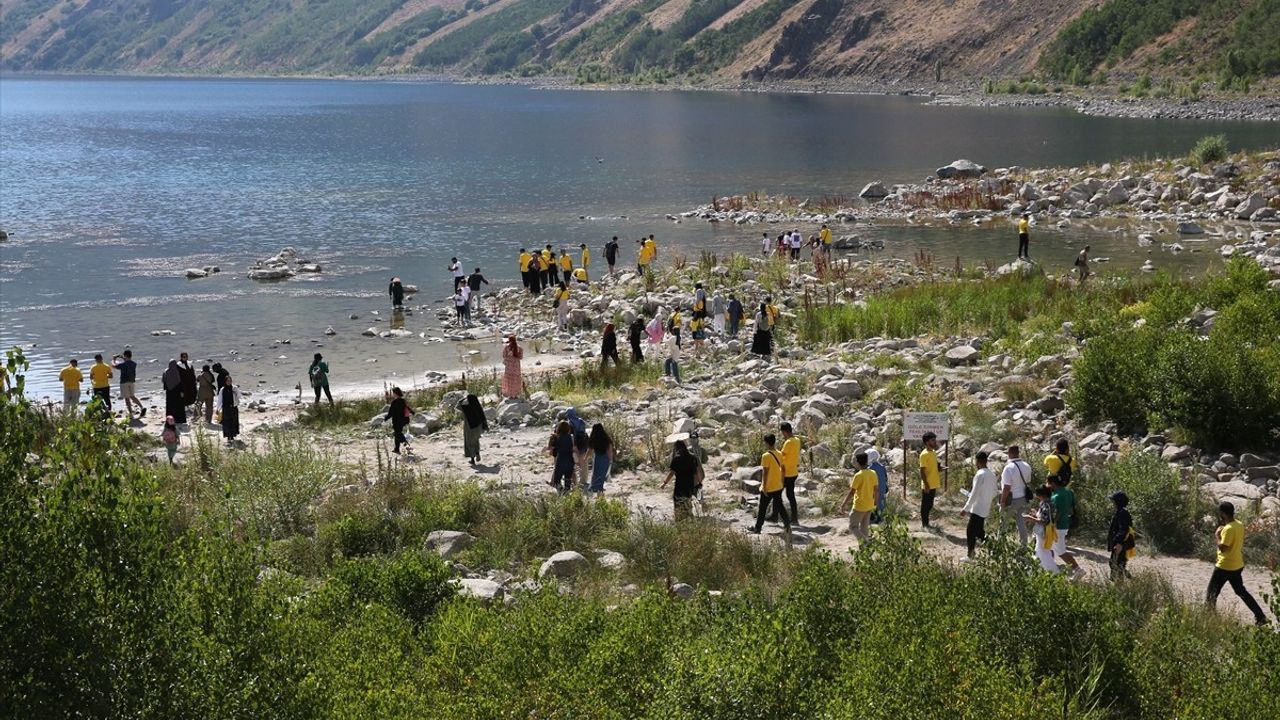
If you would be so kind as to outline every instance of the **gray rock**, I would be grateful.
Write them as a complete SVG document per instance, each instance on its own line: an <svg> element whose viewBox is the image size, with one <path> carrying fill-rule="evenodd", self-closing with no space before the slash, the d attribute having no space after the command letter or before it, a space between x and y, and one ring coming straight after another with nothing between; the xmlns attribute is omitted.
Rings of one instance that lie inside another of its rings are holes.
<svg viewBox="0 0 1280 720"><path fill-rule="evenodd" d="M575 551L561 551L553 555L542 564L539 570L539 578L553 577L563 579L572 578L586 569L588 565L587 558Z"/></svg>
<svg viewBox="0 0 1280 720"><path fill-rule="evenodd" d="M439 530L428 534L423 545L426 550L435 552L445 559L449 559L473 545L477 538L463 531Z"/></svg>
<svg viewBox="0 0 1280 720"><path fill-rule="evenodd" d="M963 345L952 348L946 352L945 357L946 364L953 367L968 364L975 364L981 352L969 345Z"/></svg>
<svg viewBox="0 0 1280 720"><path fill-rule="evenodd" d="M1273 480L1280 479L1280 466L1256 466L1247 468L1244 472L1249 479L1253 481L1260 480Z"/></svg>
<svg viewBox="0 0 1280 720"><path fill-rule="evenodd" d="M948 165L937 169L936 173L938 177L945 179L953 179L976 178L981 176L987 172L987 168L983 166L966 159L959 159Z"/></svg>
<svg viewBox="0 0 1280 720"><path fill-rule="evenodd" d="M518 398L503 400L499 405L496 411L497 423L505 425L514 424L519 422L524 418L532 414L532 409L528 402Z"/></svg>
<svg viewBox="0 0 1280 720"><path fill-rule="evenodd" d="M860 192L858 196L864 199L878 200L888 196L889 192L881 182L877 180L867 184Z"/></svg>
<svg viewBox="0 0 1280 720"><path fill-rule="evenodd" d="M187 268L184 273L187 279L196 279L209 277L209 272L203 269L193 268Z"/></svg>
<svg viewBox="0 0 1280 720"><path fill-rule="evenodd" d="M1241 480L1231 480L1233 481L1209 483L1203 486L1204 490L1214 498L1214 502L1222 502L1224 498L1233 497L1251 501L1260 499L1263 495L1263 491L1259 488L1252 484Z"/></svg>
<svg viewBox="0 0 1280 720"><path fill-rule="evenodd" d="M1178 223L1177 227L1177 231L1179 234L1190 235L1198 235L1205 234L1205 230L1196 223L1188 221Z"/></svg>
<svg viewBox="0 0 1280 720"><path fill-rule="evenodd" d="M1271 464L1266 459L1258 455L1251 453L1243 453L1239 459L1239 466L1244 469ZM1226 462L1225 458L1220 458Z"/></svg>
<svg viewBox="0 0 1280 720"><path fill-rule="evenodd" d="M1187 446L1174 445L1170 444L1163 447L1160 457L1166 462L1177 462L1185 460L1191 457L1193 453L1193 449Z"/></svg>
<svg viewBox="0 0 1280 720"><path fill-rule="evenodd" d="M1234 211L1236 219L1245 220L1249 220L1259 210L1267 206L1267 202L1261 192L1254 192L1236 206Z"/></svg>
<svg viewBox="0 0 1280 720"><path fill-rule="evenodd" d="M619 571L625 567L626 563L626 558L620 553L608 550L596 550L597 556L596 561L598 566L605 569L613 571Z"/></svg>
<svg viewBox="0 0 1280 720"><path fill-rule="evenodd" d="M672 594L681 599L692 599L696 593L695 589L691 585L684 583L675 583L671 589Z"/></svg>
<svg viewBox="0 0 1280 720"><path fill-rule="evenodd" d="M492 580L481 578L465 578L453 581L457 588L457 594L462 597L474 599L487 605L496 602L501 602L504 598L505 592L502 585Z"/></svg>
<svg viewBox="0 0 1280 720"><path fill-rule="evenodd" d="M856 380L846 379L843 379L825 384L821 388L824 393L837 400L856 400L862 397L863 391L860 385Z"/></svg>

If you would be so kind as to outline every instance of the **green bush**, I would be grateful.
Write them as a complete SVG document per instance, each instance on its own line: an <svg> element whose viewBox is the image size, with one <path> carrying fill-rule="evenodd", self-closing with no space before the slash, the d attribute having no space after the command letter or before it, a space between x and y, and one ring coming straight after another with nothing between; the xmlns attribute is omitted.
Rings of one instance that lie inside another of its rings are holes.
<svg viewBox="0 0 1280 720"><path fill-rule="evenodd" d="M1193 148L1190 154L1190 159L1194 164L1202 166L1207 164L1221 162L1227 158L1228 152L1226 137L1223 135L1203 136Z"/></svg>
<svg viewBox="0 0 1280 720"><path fill-rule="evenodd" d="M1129 508L1143 544L1163 553L1185 555L1197 550L1197 538L1207 538L1209 528L1201 527L1208 508L1196 491L1182 482L1178 473L1156 455L1148 452L1130 452L1117 460L1091 472L1082 487L1091 495L1093 507L1091 527L1096 531L1105 532L1114 505L1106 499L1111 492L1122 489L1130 498Z"/></svg>

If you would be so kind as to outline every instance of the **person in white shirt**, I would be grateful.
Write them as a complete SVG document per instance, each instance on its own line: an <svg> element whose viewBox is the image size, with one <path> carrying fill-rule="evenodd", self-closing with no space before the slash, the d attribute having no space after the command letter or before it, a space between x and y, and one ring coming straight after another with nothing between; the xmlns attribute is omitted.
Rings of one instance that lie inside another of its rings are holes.
<svg viewBox="0 0 1280 720"><path fill-rule="evenodd" d="M450 262L449 269L453 276L453 284L454 292L456 293L460 285L464 284L465 275L462 269L462 265L457 257L453 257Z"/></svg>
<svg viewBox="0 0 1280 720"><path fill-rule="evenodd" d="M470 325L470 291L468 286L464 284L456 288L454 299L456 318L459 325L464 327Z"/></svg>
<svg viewBox="0 0 1280 720"><path fill-rule="evenodd" d="M997 479L993 472L987 468L988 454L980 450L974 458L977 468L969 495L962 512L967 513L969 517L966 531L967 551L969 559L974 556L976 544L979 539L985 540L985 520L990 514L997 490Z"/></svg>
<svg viewBox="0 0 1280 720"><path fill-rule="evenodd" d="M681 358L681 351L676 336L672 334L668 334L664 341L667 357L664 363L664 371L666 375L674 377L677 384L681 383L679 363Z"/></svg>
<svg viewBox="0 0 1280 720"><path fill-rule="evenodd" d="M1006 512L1013 511L1021 544L1026 544L1029 534L1025 518L1026 508L1032 497L1031 489L1029 484L1032 480L1032 470L1029 464L1020 458L1020 448L1016 445L1007 448L1009 461L1004 467L1001 476L1000 508Z"/></svg>
<svg viewBox="0 0 1280 720"><path fill-rule="evenodd" d="M766 257L768 257L773 246L773 244L768 232L764 232L762 240L762 254Z"/></svg>
<svg viewBox="0 0 1280 720"><path fill-rule="evenodd" d="M801 235L797 230L793 230L789 238L790 252L792 261L798 261L803 243L803 239Z"/></svg>

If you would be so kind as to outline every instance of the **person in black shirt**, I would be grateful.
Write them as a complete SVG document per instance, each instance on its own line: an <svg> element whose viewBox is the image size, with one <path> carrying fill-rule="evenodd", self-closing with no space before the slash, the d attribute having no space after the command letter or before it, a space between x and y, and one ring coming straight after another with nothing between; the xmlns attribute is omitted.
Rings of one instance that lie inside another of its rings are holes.
<svg viewBox="0 0 1280 720"><path fill-rule="evenodd" d="M675 483L673 493L674 519L678 522L692 517L692 501L697 495L704 477L702 468L695 457L690 452L685 442L681 440L675 443L673 456L667 477L660 487L664 488L674 477Z"/></svg>
<svg viewBox="0 0 1280 720"><path fill-rule="evenodd" d="M122 356L114 356L113 361L113 366L119 373L119 380L121 397L125 401L126 411L132 419L134 404L139 408L138 418L146 417L146 408L137 396L136 391L136 374L137 364L132 358L131 350L125 349Z"/></svg>
<svg viewBox="0 0 1280 720"><path fill-rule="evenodd" d="M1127 568L1128 554L1134 548L1133 523L1131 515L1127 508L1129 501L1126 493L1122 491L1116 491L1109 496L1115 506L1115 511L1109 527L1107 543L1110 555L1111 582L1116 582L1130 577Z"/></svg>
<svg viewBox="0 0 1280 720"><path fill-rule="evenodd" d="M392 301L393 309L399 309L403 307L404 292L404 288L399 277L393 277L390 282L388 291Z"/></svg>
<svg viewBox="0 0 1280 720"><path fill-rule="evenodd" d="M619 249L619 245L617 236L613 236L611 240L605 245L605 256L609 270L609 275L613 275Z"/></svg>
<svg viewBox="0 0 1280 720"><path fill-rule="evenodd" d="M403 395L403 391L398 387L392 387L391 392L393 396L385 418L391 422L394 433L394 444L393 453L401 454L401 445L405 446L406 451L412 454L412 450L408 446L408 441L405 436L404 431L410 421L413 411L409 406Z"/></svg>
<svg viewBox="0 0 1280 720"><path fill-rule="evenodd" d="M614 323L607 323L603 332L601 352L601 368L603 369L607 367L611 359L616 367L620 366L620 360L617 349L617 340Z"/></svg>
<svg viewBox="0 0 1280 720"><path fill-rule="evenodd" d="M482 284L486 285L489 284L487 280L481 273L481 267L476 267L474 272L467 279L468 286L471 292L470 299L474 301L475 310L478 312L480 308L480 295L479 291Z"/></svg>

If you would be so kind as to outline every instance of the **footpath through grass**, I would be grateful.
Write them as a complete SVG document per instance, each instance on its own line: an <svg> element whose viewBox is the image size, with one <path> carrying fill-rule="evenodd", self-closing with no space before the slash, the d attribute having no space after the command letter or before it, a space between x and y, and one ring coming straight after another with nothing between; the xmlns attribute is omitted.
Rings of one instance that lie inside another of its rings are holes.
<svg viewBox="0 0 1280 720"><path fill-rule="evenodd" d="M962 574L930 561L900 526L890 525L845 563L818 552L786 554L708 524L672 525L631 519L618 503L572 496L531 500L435 482L380 464L373 491L345 492L325 478L328 459L280 440L267 447L260 478L251 457L230 459L215 453L174 473L148 465L119 429L81 420L49 420L12 391L0 400L0 650L5 706L14 717L391 718L591 717L595 718L988 717L1011 718L1251 718L1280 716L1280 634L1247 628L1175 601L1169 586L1147 576L1116 589L1073 584L1034 571L1031 558L998 535ZM566 593L554 587L520 596L512 608L455 598L451 567L421 546L425 533L438 528L471 530L479 539L459 560L524 573L552 550L606 547L626 554L628 566L616 577L594 567ZM666 595L668 575L726 593L683 601ZM259 519L245 525L220 500ZM312 479L286 486L290 470ZM312 491L321 495L299 509L296 500ZM619 588L626 581L639 584L638 596Z"/></svg>

